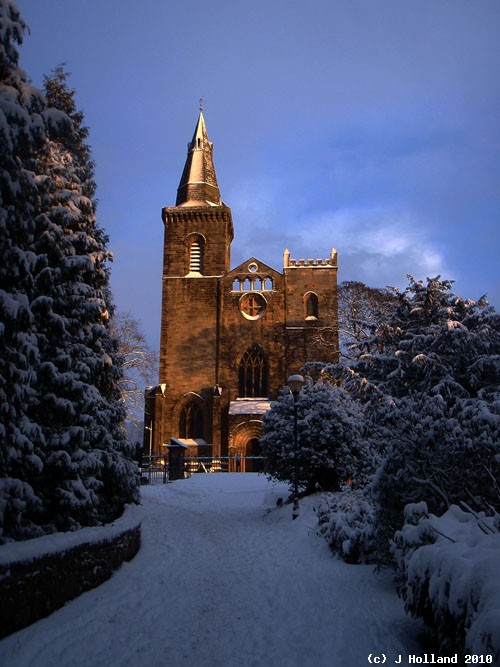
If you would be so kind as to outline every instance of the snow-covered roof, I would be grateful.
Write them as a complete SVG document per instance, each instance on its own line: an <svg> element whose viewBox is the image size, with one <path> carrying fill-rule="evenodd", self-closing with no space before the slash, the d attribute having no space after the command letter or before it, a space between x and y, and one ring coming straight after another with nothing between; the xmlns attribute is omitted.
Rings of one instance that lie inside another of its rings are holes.
<svg viewBox="0 0 500 667"><path fill-rule="evenodd" d="M229 415L262 415L270 409L270 401L266 398L241 398L234 401L230 402L229 411Z"/></svg>
<svg viewBox="0 0 500 667"><path fill-rule="evenodd" d="M185 439L171 437L170 440L170 444L172 444L186 448L189 447L194 447L203 445L207 445L207 442L203 439L195 439L183 438Z"/></svg>

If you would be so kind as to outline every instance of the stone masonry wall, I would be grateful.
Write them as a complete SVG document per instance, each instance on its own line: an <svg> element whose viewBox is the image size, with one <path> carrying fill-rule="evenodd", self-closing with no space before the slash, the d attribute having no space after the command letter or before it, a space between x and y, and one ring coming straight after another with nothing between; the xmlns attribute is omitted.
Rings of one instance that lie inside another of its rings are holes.
<svg viewBox="0 0 500 667"><path fill-rule="evenodd" d="M0 638L19 630L48 615L78 595L99 585L108 579L123 562L131 560L140 548L140 524L100 542L83 543L60 552L45 555L18 562L0 563Z"/></svg>

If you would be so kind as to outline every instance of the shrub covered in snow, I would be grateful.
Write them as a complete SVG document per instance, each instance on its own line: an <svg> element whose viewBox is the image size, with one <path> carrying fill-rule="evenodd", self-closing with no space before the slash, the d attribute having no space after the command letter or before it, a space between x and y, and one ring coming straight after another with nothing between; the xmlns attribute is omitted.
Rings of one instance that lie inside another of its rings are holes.
<svg viewBox="0 0 500 667"><path fill-rule="evenodd" d="M395 401L390 415L385 415L382 421L385 430L391 429L390 444L385 459L375 478L374 494L378 502L380 521L389 536L401 526L404 508L406 504L425 500L431 512L440 514L453 504L464 501L472 505L475 510L490 508L500 509L500 495L496 480L500 479L500 405L478 398L452 397L438 393L429 395L422 393Z"/></svg>
<svg viewBox="0 0 500 667"><path fill-rule="evenodd" d="M332 550L348 563L366 563L373 562L376 549L376 513L373 503L365 492L347 487L340 492L325 494L322 498L316 510L319 524L319 532L328 542Z"/></svg>
<svg viewBox="0 0 500 667"><path fill-rule="evenodd" d="M407 508L406 515L409 522L395 535L394 550L402 580L401 591L405 600L406 609L414 616L423 618L435 631L441 651L464 652L481 655L491 655L495 665L500 659L500 557L500 516L491 517L462 510L454 504L441 518L428 513L424 502Z"/></svg>

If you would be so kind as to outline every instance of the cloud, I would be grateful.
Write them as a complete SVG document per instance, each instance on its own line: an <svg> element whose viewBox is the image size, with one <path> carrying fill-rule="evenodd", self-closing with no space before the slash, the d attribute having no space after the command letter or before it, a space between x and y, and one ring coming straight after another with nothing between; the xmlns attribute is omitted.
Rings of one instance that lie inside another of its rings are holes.
<svg viewBox="0 0 500 667"><path fill-rule="evenodd" d="M294 244L296 251L310 251L313 247L322 248L329 244L337 249L339 254L339 280L353 279L361 281L373 286L398 285L406 284L406 276L408 272L418 278L440 274L447 275L447 269L442 255L430 240L426 231L410 212L387 208L349 209L327 212L313 219L303 220L301 226L304 230Z"/></svg>
<svg viewBox="0 0 500 667"><path fill-rule="evenodd" d="M291 178L289 172L286 178L282 175L262 175L233 182L228 195L228 202L232 209L235 228L235 239L232 245L232 266L253 255L277 269L282 270L282 256L285 248L289 249L293 258L327 258L333 246L337 249L339 258L339 280L359 280L373 286L405 285L408 272L419 279L440 274L452 278L440 248L430 218L424 213L406 203L386 202L374 205L370 202L342 206L332 209L318 207L320 193Z"/></svg>
<svg viewBox="0 0 500 667"><path fill-rule="evenodd" d="M285 247L290 250L293 259L328 258L333 247L337 248L339 259L339 280L359 280L373 286L406 286L408 272L419 279L440 274L452 279L442 252L434 238L432 229L415 210L396 204L347 206L331 210L313 211L310 207L297 205L298 196L286 197L285 192L290 183L283 183L278 177L267 181L258 178L245 181L243 186L234 188L230 193L235 229L235 239L232 246L232 266L236 265L251 256L255 256L278 270L282 270L282 257Z"/></svg>

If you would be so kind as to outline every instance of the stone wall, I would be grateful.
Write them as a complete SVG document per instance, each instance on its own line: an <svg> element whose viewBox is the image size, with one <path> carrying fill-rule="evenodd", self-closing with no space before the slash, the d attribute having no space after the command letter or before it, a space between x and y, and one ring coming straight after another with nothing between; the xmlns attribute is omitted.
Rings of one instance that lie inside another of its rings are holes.
<svg viewBox="0 0 500 667"><path fill-rule="evenodd" d="M82 593L95 587L106 581L123 562L131 560L140 549L140 524L128 528L116 535L98 541L83 543L58 552L6 563L0 561L0 638L19 630L48 615Z"/></svg>

